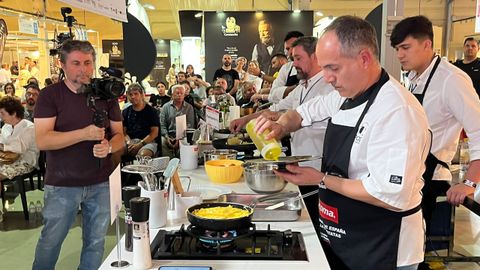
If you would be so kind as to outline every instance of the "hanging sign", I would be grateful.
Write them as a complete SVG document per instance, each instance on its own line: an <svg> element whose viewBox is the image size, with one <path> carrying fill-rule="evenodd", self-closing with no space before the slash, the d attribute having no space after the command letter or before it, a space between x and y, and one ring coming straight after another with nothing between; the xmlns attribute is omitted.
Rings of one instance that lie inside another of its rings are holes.
<svg viewBox="0 0 480 270"><path fill-rule="evenodd" d="M18 18L19 28L19 32L27 34L38 35L39 31L38 26L38 21L30 18L20 17Z"/></svg>
<svg viewBox="0 0 480 270"><path fill-rule="evenodd" d="M88 1L68 0L59 0L59 1L94 13L114 19L120 21L124 22L128 22L127 19L126 2L117 0L92 0Z"/></svg>

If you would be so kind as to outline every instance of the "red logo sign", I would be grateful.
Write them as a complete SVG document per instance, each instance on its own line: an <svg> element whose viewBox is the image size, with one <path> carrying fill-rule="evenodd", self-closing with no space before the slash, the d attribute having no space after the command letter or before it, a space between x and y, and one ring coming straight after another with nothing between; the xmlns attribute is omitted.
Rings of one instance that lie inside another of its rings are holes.
<svg viewBox="0 0 480 270"><path fill-rule="evenodd" d="M334 207L328 205L320 201L319 204L319 213L321 217L327 220L329 220L337 224L338 224L338 209Z"/></svg>

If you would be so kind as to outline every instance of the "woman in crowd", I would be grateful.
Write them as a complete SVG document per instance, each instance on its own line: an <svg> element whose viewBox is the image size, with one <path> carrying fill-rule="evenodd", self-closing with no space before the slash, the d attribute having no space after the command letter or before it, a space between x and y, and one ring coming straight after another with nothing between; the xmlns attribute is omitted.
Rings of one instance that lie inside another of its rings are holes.
<svg viewBox="0 0 480 270"><path fill-rule="evenodd" d="M166 96L167 87L165 83L161 81L160 81L156 84L156 88L158 92L158 95L153 94L150 96L149 103L158 110L166 103L172 99L167 95Z"/></svg>
<svg viewBox="0 0 480 270"><path fill-rule="evenodd" d="M15 153L19 155L17 159L10 164L0 162L0 181L6 179L11 179L16 176L31 172L37 165L39 151L36 146L35 139L34 123L24 119L24 109L19 99L11 96L6 96L0 99L0 116L5 124L1 130L0 143L0 151L7 151Z"/></svg>
<svg viewBox="0 0 480 270"><path fill-rule="evenodd" d="M191 77L195 77L197 76L198 78L198 75L194 73L194 69L193 65L189 64L188 66L187 64L186 71L186 76L187 78Z"/></svg>
<svg viewBox="0 0 480 270"><path fill-rule="evenodd" d="M4 85L4 95L7 96L15 96L15 87L13 83L8 83Z"/></svg>

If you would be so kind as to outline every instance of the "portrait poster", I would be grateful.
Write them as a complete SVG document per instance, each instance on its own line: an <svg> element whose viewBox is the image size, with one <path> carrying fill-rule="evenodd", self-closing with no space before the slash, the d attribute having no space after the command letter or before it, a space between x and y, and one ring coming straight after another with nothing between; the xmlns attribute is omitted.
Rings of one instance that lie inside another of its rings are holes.
<svg viewBox="0 0 480 270"><path fill-rule="evenodd" d="M254 57L258 61L263 71L268 74L273 74L275 71L270 68L270 59L272 55L279 53L285 53L283 44L285 36L289 31L299 31L303 33L307 36L311 36L313 32L313 11L303 11L300 13L296 13L289 11L271 11L255 12L249 11L231 12L227 11L225 12L204 12L205 42L205 58L207 59L205 69L207 81L212 81L215 70L222 66L222 56L229 53L232 57L232 66L235 67L235 61L238 57L243 56L249 61Z"/></svg>
<svg viewBox="0 0 480 270"><path fill-rule="evenodd" d="M102 40L102 45L103 53L107 53L111 56L109 57L113 59L123 60L124 56L122 55L124 55L123 50L124 52L123 40Z"/></svg>

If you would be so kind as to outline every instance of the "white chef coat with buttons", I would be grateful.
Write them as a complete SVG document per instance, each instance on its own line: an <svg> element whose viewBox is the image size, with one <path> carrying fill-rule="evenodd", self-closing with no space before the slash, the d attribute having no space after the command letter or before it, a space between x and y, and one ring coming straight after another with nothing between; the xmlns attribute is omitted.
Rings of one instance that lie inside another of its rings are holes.
<svg viewBox="0 0 480 270"><path fill-rule="evenodd" d="M420 204L422 197L420 192L423 186L422 174L425 168L424 161L428 155L430 137L426 115L416 98L412 95L396 81L392 78L384 84L361 123L352 147L348 173L350 179L359 179L368 193L379 200L404 211L414 208ZM367 103L347 110L338 110L345 99L340 96L337 90L326 96L319 96L301 105L296 109L302 118L302 126L307 126L314 122L330 117L334 124L354 127ZM424 234L422 212L418 212L402 219L398 253L397 265L407 265L423 261Z"/></svg>
<svg viewBox="0 0 480 270"><path fill-rule="evenodd" d="M480 101L469 76L461 70L444 60L441 60L431 80L424 97L423 103L433 135L432 146L431 151L437 159L449 164L456 153L459 136L463 126L469 138L469 142L470 160L480 159ZM408 77L410 81L410 88L413 94L422 93L429 75L437 58L435 57L428 68L419 77L415 71L410 72ZM433 180L451 180L452 176L449 170L438 164L433 175Z"/></svg>

